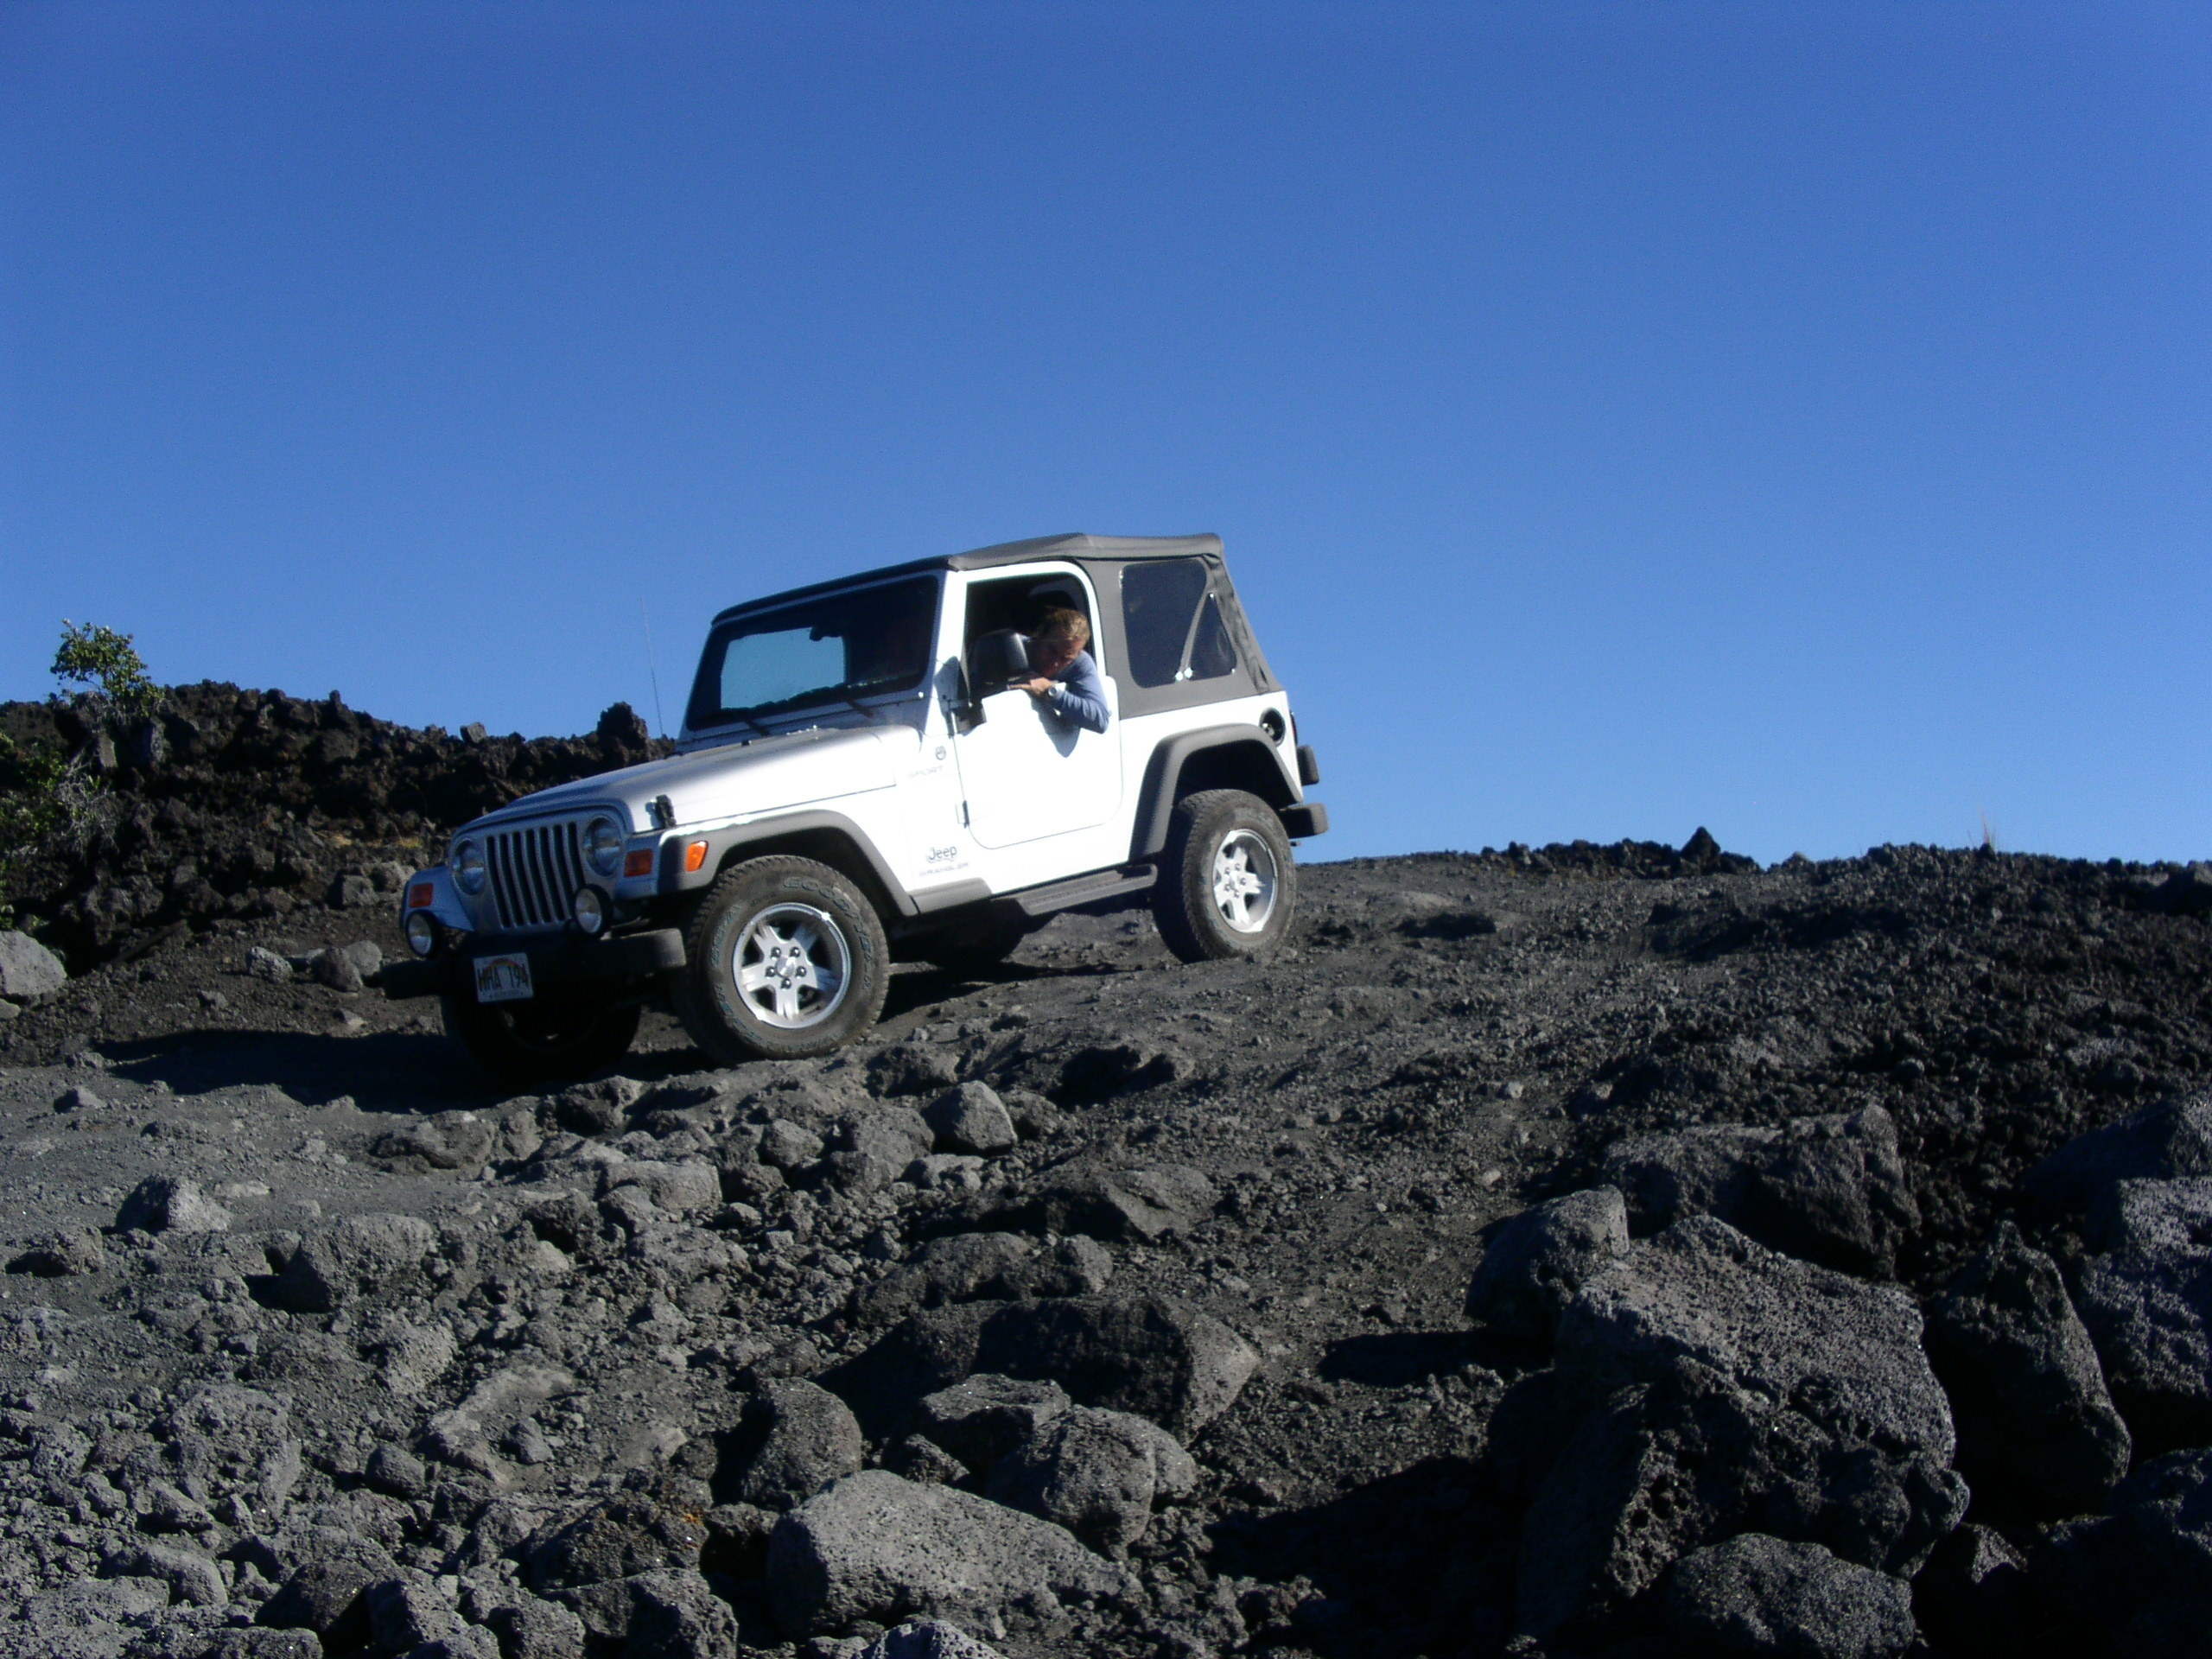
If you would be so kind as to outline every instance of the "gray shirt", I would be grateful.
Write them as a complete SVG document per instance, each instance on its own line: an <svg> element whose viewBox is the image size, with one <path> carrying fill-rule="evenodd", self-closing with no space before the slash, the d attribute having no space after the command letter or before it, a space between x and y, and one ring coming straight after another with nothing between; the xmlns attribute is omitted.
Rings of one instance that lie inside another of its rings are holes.
<svg viewBox="0 0 2212 1659"><path fill-rule="evenodd" d="M1080 652L1071 664L1054 677L1054 683L1046 699L1057 713L1083 728L1103 734L1109 721L1103 678L1097 665L1088 651Z"/></svg>

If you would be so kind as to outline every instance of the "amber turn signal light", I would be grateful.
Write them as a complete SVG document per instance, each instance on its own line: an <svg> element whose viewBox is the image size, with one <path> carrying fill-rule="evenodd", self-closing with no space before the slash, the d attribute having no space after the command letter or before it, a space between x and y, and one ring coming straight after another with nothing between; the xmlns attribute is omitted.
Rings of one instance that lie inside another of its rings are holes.
<svg viewBox="0 0 2212 1659"><path fill-rule="evenodd" d="M687 872L695 873L703 868L708 844L704 840L690 842L685 849L684 868Z"/></svg>
<svg viewBox="0 0 2212 1659"><path fill-rule="evenodd" d="M652 872L655 854L651 848L630 850L626 855L622 874L626 879L651 875Z"/></svg>
<svg viewBox="0 0 2212 1659"><path fill-rule="evenodd" d="M406 907L411 910L430 907L434 901L434 884L427 882L410 886Z"/></svg>

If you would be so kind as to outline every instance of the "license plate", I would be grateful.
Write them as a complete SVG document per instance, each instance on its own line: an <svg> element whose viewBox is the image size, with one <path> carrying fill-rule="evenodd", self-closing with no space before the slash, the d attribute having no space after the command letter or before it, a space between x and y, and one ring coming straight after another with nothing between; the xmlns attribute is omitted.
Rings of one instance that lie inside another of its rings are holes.
<svg viewBox="0 0 2212 1659"><path fill-rule="evenodd" d="M474 963L477 1000L481 1003L532 999L534 994L528 955L517 953L478 957Z"/></svg>

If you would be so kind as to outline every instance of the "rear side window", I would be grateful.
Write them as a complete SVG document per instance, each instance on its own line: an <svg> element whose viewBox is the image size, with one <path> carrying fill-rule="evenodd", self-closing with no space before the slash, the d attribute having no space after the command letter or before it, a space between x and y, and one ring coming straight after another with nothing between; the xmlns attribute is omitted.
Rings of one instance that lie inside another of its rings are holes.
<svg viewBox="0 0 2212 1659"><path fill-rule="evenodd" d="M1238 662L1217 601L1209 591L1210 576L1204 560L1186 559L1129 564L1122 573L1123 618L1130 677L1139 687L1159 687L1187 680L1218 677L1234 672Z"/></svg>

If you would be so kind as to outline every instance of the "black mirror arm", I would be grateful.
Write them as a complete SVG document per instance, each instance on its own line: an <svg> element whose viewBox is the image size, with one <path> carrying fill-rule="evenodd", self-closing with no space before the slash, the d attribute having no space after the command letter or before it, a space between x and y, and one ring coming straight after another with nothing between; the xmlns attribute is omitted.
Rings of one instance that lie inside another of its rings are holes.
<svg viewBox="0 0 2212 1659"><path fill-rule="evenodd" d="M955 658L950 664L957 683L947 695L946 704L948 716L957 735L963 735L985 721L985 714L981 699L975 697L965 663Z"/></svg>

